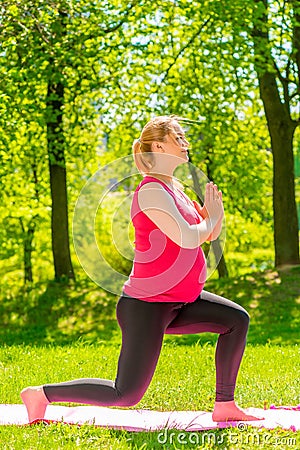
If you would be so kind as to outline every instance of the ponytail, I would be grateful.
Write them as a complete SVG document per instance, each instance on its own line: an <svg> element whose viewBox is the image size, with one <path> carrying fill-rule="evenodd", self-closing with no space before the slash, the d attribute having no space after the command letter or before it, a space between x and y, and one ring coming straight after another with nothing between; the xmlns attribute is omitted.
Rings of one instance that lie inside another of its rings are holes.
<svg viewBox="0 0 300 450"><path fill-rule="evenodd" d="M148 147L150 146L147 144L143 144L140 139L136 139L133 143L133 147L132 147L135 163L139 171L143 174L148 172L153 167L153 163L154 155L151 150L151 145L149 150L143 148Z"/></svg>

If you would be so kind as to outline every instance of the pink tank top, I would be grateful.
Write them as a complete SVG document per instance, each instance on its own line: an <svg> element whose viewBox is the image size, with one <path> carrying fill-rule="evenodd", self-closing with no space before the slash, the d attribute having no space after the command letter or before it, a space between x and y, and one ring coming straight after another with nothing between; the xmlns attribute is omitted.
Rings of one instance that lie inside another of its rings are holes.
<svg viewBox="0 0 300 450"><path fill-rule="evenodd" d="M200 246L193 249L183 248L175 243L154 224L140 208L138 202L138 191L144 184L155 181L161 184L173 198L178 209L184 218L190 225L199 223L203 220L195 208L194 203L183 192L178 190L178 195L173 192L165 183L151 176L146 176L139 184L134 193L131 208L131 218L135 231L135 250L132 270L128 279L123 286L123 290L126 295L149 302L194 302L203 289L206 278L206 263L204 253Z"/></svg>

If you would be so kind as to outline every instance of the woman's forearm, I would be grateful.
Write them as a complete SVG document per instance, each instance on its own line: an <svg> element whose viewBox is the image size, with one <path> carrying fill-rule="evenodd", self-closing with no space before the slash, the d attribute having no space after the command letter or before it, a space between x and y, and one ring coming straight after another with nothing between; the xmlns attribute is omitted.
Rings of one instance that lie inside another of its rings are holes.
<svg viewBox="0 0 300 450"><path fill-rule="evenodd" d="M200 224L194 225L190 225L190 229L197 232L198 245L202 245L205 241L211 240L210 238L213 234L215 230L220 219L215 219L205 218ZM192 239L192 235L191 233L191 237ZM194 237L195 239L195 234Z"/></svg>
<svg viewBox="0 0 300 450"><path fill-rule="evenodd" d="M212 241L216 240L219 236L221 232L222 228L223 221L223 217L222 219L221 217L215 226L212 232L208 238L208 241Z"/></svg>
<svg viewBox="0 0 300 450"><path fill-rule="evenodd" d="M221 233L223 221L223 216L221 216L217 222L215 224L211 233L207 238L206 240L208 241L212 241L217 239ZM206 209L205 206L201 207L199 206L201 205L197 204L195 205L197 210L200 214L204 220L208 218L208 214ZM196 203L195 201L194 204Z"/></svg>

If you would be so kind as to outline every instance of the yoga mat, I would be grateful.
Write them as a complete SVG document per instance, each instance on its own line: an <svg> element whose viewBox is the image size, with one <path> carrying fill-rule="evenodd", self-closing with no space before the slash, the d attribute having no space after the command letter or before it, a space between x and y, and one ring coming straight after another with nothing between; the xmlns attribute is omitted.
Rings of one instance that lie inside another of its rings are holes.
<svg viewBox="0 0 300 450"><path fill-rule="evenodd" d="M300 430L300 405L288 407L277 407L273 405L267 410L252 408L244 409L250 414L260 417L264 417L264 420L245 422L221 422L217 423L212 421L212 413L201 411L169 411L163 412L159 411L147 410L118 409L92 406L77 406L71 407L54 405L52 404L47 407L45 418L45 422L63 422L69 424L88 424L116 429L122 429L130 431L156 431L166 429L175 429L189 431L196 431L230 427L235 426L242 430L241 426L245 424L256 427L263 427L268 429L272 429L278 427L295 431ZM21 404L0 404L0 425L25 425L29 423L25 406Z"/></svg>

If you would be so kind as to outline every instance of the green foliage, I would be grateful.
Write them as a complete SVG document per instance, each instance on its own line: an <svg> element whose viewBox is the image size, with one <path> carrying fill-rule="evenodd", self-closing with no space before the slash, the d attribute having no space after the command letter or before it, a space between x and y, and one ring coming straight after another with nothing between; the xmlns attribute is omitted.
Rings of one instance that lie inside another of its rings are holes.
<svg viewBox="0 0 300 450"><path fill-rule="evenodd" d="M247 220L244 215L239 212L235 213L237 214L227 215L226 228L226 249L233 253L236 252L244 253L245 257L254 249L263 251L265 249L272 249L273 240L272 229L269 223L262 221L258 214L253 214L252 218Z"/></svg>
<svg viewBox="0 0 300 450"><path fill-rule="evenodd" d="M49 252L50 228L50 196L45 123L50 118L46 103L48 83L62 83L64 89L63 130L66 147L70 220L81 189L96 169L131 153L132 140L138 136L143 125L151 115L174 113L200 122L185 124L192 146L191 153L193 164L201 169L220 186L224 194L225 209L228 216L227 226L229 253L238 247L241 252L249 251L249 241L257 249L261 240L262 248L273 245L270 238L272 223L272 156L267 128L260 101L254 66L255 59L252 38L253 23L264 14L263 2L243 2L236 0L230 3L206 1L161 2L157 4L133 2L126 4L117 0L109 3L99 0L92 2L82 0L76 3L66 0L56 4L37 1L22 2L6 0L1 9L2 30L0 73L1 114L0 119L0 152L3 163L0 169L4 182L0 215L7 225L0 233L3 262L22 268L22 252L26 231L34 218L36 225L34 244L35 273L40 274L38 266L52 259ZM290 53L292 27L297 23L297 10L289 4L278 2L270 9L269 26L273 54L280 70L288 57L292 58L291 82L295 81L296 53ZM108 229L109 209L103 213L102 235L106 253L123 272L128 272L129 264L116 252ZM291 90L291 101L296 102L297 98ZM19 224L21 215L25 232ZM284 99L284 88L279 92Z"/></svg>
<svg viewBox="0 0 300 450"><path fill-rule="evenodd" d="M131 196L120 192L109 193L101 204L101 211L96 219L97 240L99 248L102 254L111 267L127 275L130 273L134 254L133 253L134 230L132 224L128 219L130 216L130 210Z"/></svg>

